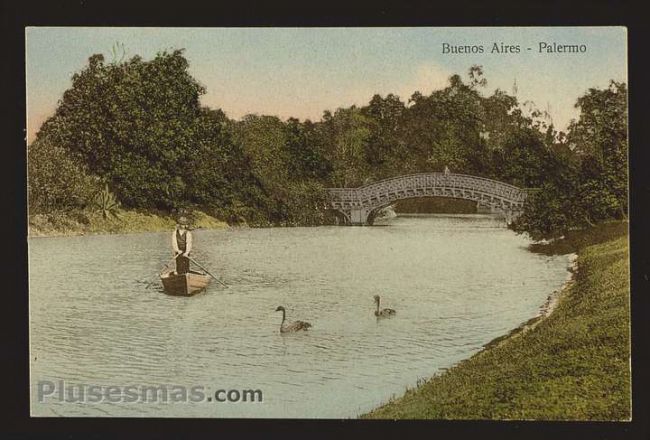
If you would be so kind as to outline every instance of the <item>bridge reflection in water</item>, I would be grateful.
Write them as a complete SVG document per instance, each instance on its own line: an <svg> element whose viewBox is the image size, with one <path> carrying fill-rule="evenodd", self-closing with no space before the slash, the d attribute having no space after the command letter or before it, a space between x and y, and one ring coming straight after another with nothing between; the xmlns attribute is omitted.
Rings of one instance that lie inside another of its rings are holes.
<svg viewBox="0 0 650 440"><path fill-rule="evenodd" d="M355 188L328 188L331 207L339 212L347 225L372 225L377 214L380 210L399 200L424 197L443 197L470 200L477 202L477 207L490 210L490 212L503 214L508 224L521 213L527 194L525 190L509 184L485 178L462 174L448 173L421 173L390 178Z"/></svg>

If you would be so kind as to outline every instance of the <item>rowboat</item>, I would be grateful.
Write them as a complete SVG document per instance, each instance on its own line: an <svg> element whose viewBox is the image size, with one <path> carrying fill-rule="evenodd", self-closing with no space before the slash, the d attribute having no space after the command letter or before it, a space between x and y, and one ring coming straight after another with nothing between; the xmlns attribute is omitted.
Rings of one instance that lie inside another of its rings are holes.
<svg viewBox="0 0 650 440"><path fill-rule="evenodd" d="M160 276L165 292L170 295L190 296L198 293L205 289L209 283L211 278L208 274L192 270L185 274L175 274L173 270L167 270L160 275Z"/></svg>

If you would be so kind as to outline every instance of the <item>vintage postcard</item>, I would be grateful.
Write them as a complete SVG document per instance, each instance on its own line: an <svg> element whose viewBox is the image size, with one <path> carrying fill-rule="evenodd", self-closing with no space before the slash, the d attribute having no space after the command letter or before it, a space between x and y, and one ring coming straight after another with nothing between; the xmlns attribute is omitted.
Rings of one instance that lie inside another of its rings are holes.
<svg viewBox="0 0 650 440"><path fill-rule="evenodd" d="M627 36L625 27L138 28L134 27L26 27L30 387L32 417L327 418L624 421L632 419L628 224L628 135Z"/></svg>

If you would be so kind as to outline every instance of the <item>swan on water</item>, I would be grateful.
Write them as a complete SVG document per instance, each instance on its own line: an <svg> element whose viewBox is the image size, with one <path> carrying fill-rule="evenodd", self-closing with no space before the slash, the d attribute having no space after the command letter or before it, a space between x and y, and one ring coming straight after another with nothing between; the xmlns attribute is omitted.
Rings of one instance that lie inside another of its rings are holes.
<svg viewBox="0 0 650 440"><path fill-rule="evenodd" d="M302 321L286 321L286 309L282 306L278 306L275 311L282 311L282 321L280 327L280 333L296 332L300 331L305 330L313 326L310 323Z"/></svg>
<svg viewBox="0 0 650 440"><path fill-rule="evenodd" d="M376 305L376 309L374 313L376 317L386 317L391 316L396 314L396 310L389 308L380 309L380 298L379 294L374 296L374 301Z"/></svg>

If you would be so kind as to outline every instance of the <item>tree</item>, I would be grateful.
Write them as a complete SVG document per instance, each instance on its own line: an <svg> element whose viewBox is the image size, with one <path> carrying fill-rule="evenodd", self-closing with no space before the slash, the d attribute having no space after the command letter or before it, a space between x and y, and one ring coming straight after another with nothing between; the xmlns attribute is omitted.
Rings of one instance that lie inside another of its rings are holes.
<svg viewBox="0 0 650 440"><path fill-rule="evenodd" d="M291 120L286 124L276 117L268 116L248 115L235 125L235 142L242 149L249 164L254 183L248 186L254 189L250 202L261 213L264 220L272 224L287 225L322 223L322 208L325 203L325 193L323 185L318 181L318 177L327 171L326 165L317 149L307 146L308 128L304 127L296 120ZM259 223L263 220L259 218L254 223Z"/></svg>
<svg viewBox="0 0 650 440"><path fill-rule="evenodd" d="M627 167L628 153L627 124L627 89L625 84L612 81L607 89L591 89L577 101L576 105L581 111L579 120L570 125L567 139L581 161L581 185L579 189L579 198L585 209L585 221L589 223L610 218L626 218L628 206L628 171Z"/></svg>
<svg viewBox="0 0 650 440"><path fill-rule="evenodd" d="M554 146L554 161L549 161L548 177L539 194L527 200L523 215L512 225L516 231L529 233L535 239L556 237L572 229L592 226L600 222L627 218L627 90L625 84L612 81L607 89L591 89L577 101L576 105L581 111L579 119L570 124L567 136Z"/></svg>
<svg viewBox="0 0 650 440"><path fill-rule="evenodd" d="M478 163L483 161L484 147L480 137L483 115L481 104L481 96L474 86L465 85L459 75L452 75L449 79L449 86L444 89L435 91L428 96L424 96L418 93L414 94L411 99L413 103L407 110L404 117L405 121L402 130L402 136L409 149L409 172L420 172L441 171L446 166L457 172L475 173L481 169ZM479 73L474 71L474 76Z"/></svg>
<svg viewBox="0 0 650 440"><path fill-rule="evenodd" d="M340 187L358 186L364 183L370 175L366 155L374 121L364 114L356 106L345 109L340 107L333 115L329 111L324 112L323 120L319 127L321 139L324 145L323 150L327 159L332 165L331 184Z"/></svg>
<svg viewBox="0 0 650 440"><path fill-rule="evenodd" d="M361 109L363 115L373 120L375 124L370 124L371 132L366 147L365 158L373 178L378 179L389 177L399 172L406 152L405 146L400 137L400 129L406 107L399 97L393 94L389 94L384 98L379 95L374 95L367 106Z"/></svg>
<svg viewBox="0 0 650 440"><path fill-rule="evenodd" d="M203 108L191 127L192 136L195 140L195 152L186 165L187 172L184 178L187 188L183 198L185 203L197 205L216 216L233 223L255 220L254 210L250 208L255 202L255 195L257 182L251 170L250 163L240 145L233 140L233 124L222 111Z"/></svg>
<svg viewBox="0 0 650 440"><path fill-rule="evenodd" d="M288 164L290 159L285 148L286 144L286 134L284 125L281 120L273 116L246 115L241 122L236 124L235 141L243 151L250 165L251 171L258 186L261 191L260 196L257 202L259 208L263 211L266 218L273 223L281 221L283 217L282 201L286 199L287 185L289 174Z"/></svg>
<svg viewBox="0 0 650 440"><path fill-rule="evenodd" d="M145 62L139 57L134 57L128 61L105 64L102 55L92 55L86 68L72 77L72 87L65 92L54 116L44 123L36 138L65 148L87 165L90 171L106 179L126 207L152 207L168 209L179 203L186 192L186 162L197 152L190 128L199 114L199 97L205 89L188 74L188 62L179 49L170 53L161 52L153 60Z"/></svg>
<svg viewBox="0 0 650 440"><path fill-rule="evenodd" d="M294 178L314 179L321 180L327 179L332 170L331 165L326 159L320 145L317 140L318 133L315 124L308 120L302 123L296 118L289 118L286 124L286 147L287 153L291 159L288 165L290 175Z"/></svg>

